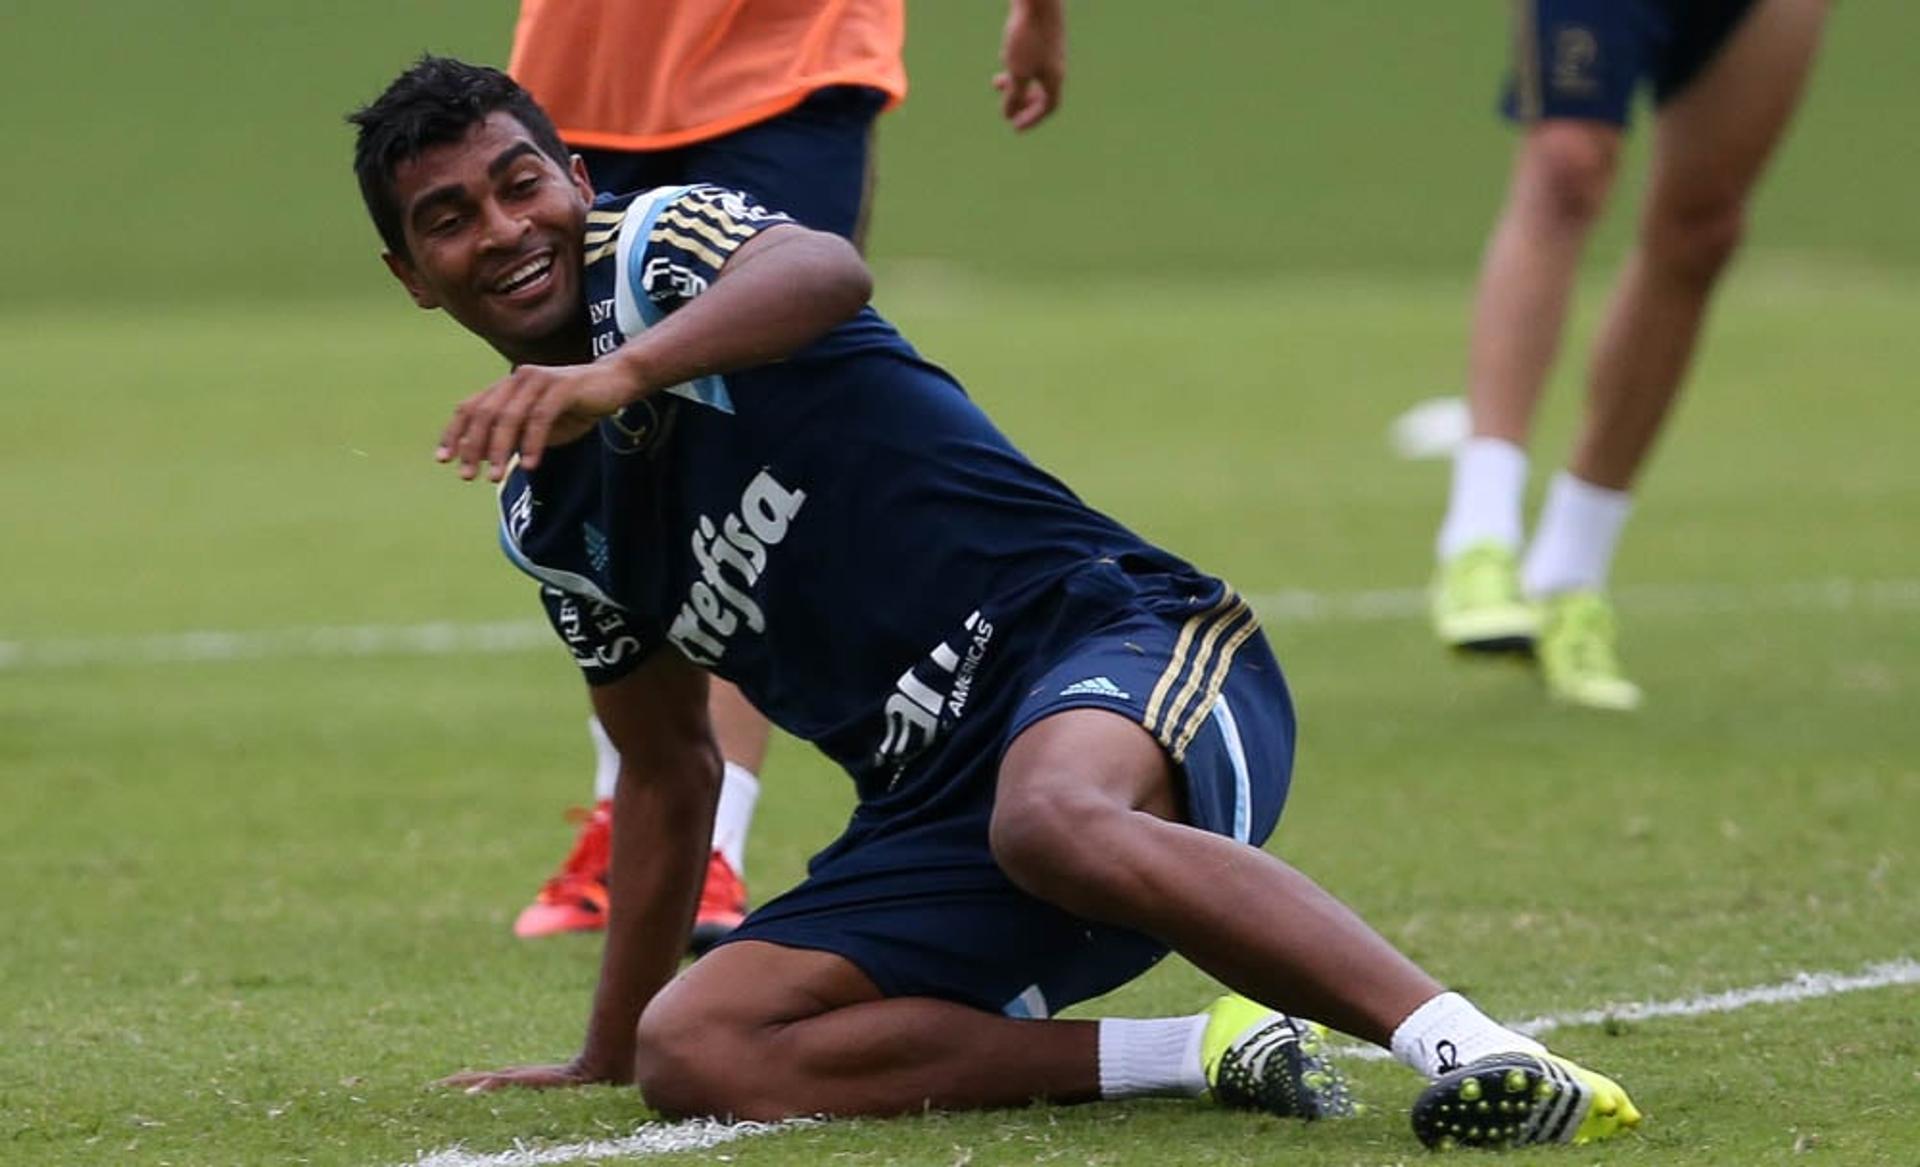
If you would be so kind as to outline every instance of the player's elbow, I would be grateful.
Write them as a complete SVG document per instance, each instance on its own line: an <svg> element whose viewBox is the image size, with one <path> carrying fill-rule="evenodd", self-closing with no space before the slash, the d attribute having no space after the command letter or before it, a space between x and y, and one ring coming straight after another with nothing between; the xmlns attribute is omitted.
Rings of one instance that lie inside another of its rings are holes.
<svg viewBox="0 0 1920 1167"><path fill-rule="evenodd" d="M824 306L830 306L838 320L850 319L869 302L873 293L872 273L858 252L850 242L836 235L822 235L816 243L819 253L816 267L820 281L819 301Z"/></svg>

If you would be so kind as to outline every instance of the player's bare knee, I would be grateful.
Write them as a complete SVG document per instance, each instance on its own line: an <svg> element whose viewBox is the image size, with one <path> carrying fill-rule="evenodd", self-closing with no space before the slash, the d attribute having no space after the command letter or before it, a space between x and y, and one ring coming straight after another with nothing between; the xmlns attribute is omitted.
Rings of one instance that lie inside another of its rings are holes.
<svg viewBox="0 0 1920 1167"><path fill-rule="evenodd" d="M1549 121L1536 126L1526 139L1524 163L1527 191L1539 211L1565 226L1584 228L1592 224L1603 211L1613 183L1620 146L1618 130L1604 123L1573 121Z"/></svg>
<svg viewBox="0 0 1920 1167"><path fill-rule="evenodd" d="M732 1035L726 1021L684 1009L650 1007L643 1015L637 1032L635 1082L649 1107L672 1117L724 1117L737 1115L743 1100L738 1089L744 1080L743 1068L752 1062L728 1065L736 1060L726 1057Z"/></svg>
<svg viewBox="0 0 1920 1167"><path fill-rule="evenodd" d="M1737 201L1699 203L1688 207L1652 208L1642 228L1642 245L1648 262L1668 278L1708 285L1718 277L1738 249L1745 233L1745 207Z"/></svg>
<svg viewBox="0 0 1920 1167"><path fill-rule="evenodd" d="M1099 887L1104 867L1112 861L1111 851L1102 841L1114 817L1129 814L1129 809L1061 787L998 798L990 825L989 842L995 861L1016 885L1038 897L1067 907L1066 900Z"/></svg>

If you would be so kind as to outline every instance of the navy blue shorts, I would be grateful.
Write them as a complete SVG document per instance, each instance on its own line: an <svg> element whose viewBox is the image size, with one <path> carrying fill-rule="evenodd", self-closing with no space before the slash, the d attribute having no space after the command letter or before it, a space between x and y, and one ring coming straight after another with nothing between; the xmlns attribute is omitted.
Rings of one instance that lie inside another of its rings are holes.
<svg viewBox="0 0 1920 1167"><path fill-rule="evenodd" d="M1140 975L1166 955L1166 947L1148 936L1078 918L1021 891L1004 875L989 852L988 833L998 768L1005 750L1021 731L1049 715L1076 708L1106 709L1144 726L1176 762L1188 823L1257 846L1271 836L1287 796L1294 744L1294 715L1283 676L1249 608L1229 590L1217 605L1185 617L1139 607L1121 611L1047 662L1036 665L991 718L965 718L950 737L914 761L916 786L940 792L934 804L882 810L862 803L842 837L812 862L807 880L756 911L729 937L837 953L855 964L888 996L930 996L1019 1017L1045 1017L1068 1005L1110 991Z"/></svg>
<svg viewBox="0 0 1920 1167"><path fill-rule="evenodd" d="M817 91L788 112L716 138L666 150L641 152L578 148L597 191L619 193L685 183L709 183L748 193L769 209L787 213L803 226L833 232L858 243L866 209L873 123L887 102L884 92L863 87L837 86Z"/></svg>
<svg viewBox="0 0 1920 1167"><path fill-rule="evenodd" d="M1502 106L1507 117L1520 122L1560 119L1591 120L1625 127L1633 95L1643 81L1651 85L1656 105L1671 99L1697 77L1733 33L1755 0L1513 0L1513 69Z"/></svg>

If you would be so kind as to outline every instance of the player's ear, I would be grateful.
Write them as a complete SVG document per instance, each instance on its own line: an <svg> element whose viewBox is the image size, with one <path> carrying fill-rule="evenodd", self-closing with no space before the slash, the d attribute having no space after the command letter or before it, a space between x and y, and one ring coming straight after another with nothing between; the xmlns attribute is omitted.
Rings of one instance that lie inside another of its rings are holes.
<svg viewBox="0 0 1920 1167"><path fill-rule="evenodd" d="M422 309L437 309L441 304L421 279L418 271L407 258L391 252L382 252L382 259L395 279L402 284L415 304Z"/></svg>
<svg viewBox="0 0 1920 1167"><path fill-rule="evenodd" d="M579 154L570 154L569 175L577 188L590 205L596 195L584 161Z"/></svg>

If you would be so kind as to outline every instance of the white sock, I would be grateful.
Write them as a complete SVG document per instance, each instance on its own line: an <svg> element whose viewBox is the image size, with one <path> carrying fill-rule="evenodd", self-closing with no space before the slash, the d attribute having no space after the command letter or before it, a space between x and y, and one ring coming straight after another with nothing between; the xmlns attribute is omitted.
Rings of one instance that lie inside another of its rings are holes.
<svg viewBox="0 0 1920 1167"><path fill-rule="evenodd" d="M1491 1054L1512 1052L1545 1053L1545 1048L1534 1040L1496 1023L1458 993L1444 991L1419 1007L1396 1028L1391 1038L1391 1052L1402 1064L1431 1079L1450 1069Z"/></svg>
<svg viewBox="0 0 1920 1167"><path fill-rule="evenodd" d="M1562 471L1553 478L1531 545L1522 568L1523 593L1533 598L1582 589L1603 590L1631 501L1627 493L1593 485Z"/></svg>
<svg viewBox="0 0 1920 1167"><path fill-rule="evenodd" d="M588 726L596 757L596 766L594 784L596 802L613 799L620 765L620 756L597 717L589 717Z"/></svg>
<svg viewBox="0 0 1920 1167"><path fill-rule="evenodd" d="M759 790L759 782L752 772L734 762L726 762L713 831L712 848L721 853L737 875L744 877L744 848Z"/></svg>
<svg viewBox="0 0 1920 1167"><path fill-rule="evenodd" d="M1475 544L1490 542L1516 549L1523 539L1522 506L1528 467L1527 453L1515 444L1498 438L1472 437L1462 444L1455 456L1447 512L1437 536L1436 550L1439 560L1447 561Z"/></svg>
<svg viewBox="0 0 1920 1167"><path fill-rule="evenodd" d="M1200 1050L1208 1019L1205 1013L1186 1017L1150 1019L1099 1019L1097 1042L1101 1099L1116 1099L1147 1096L1200 1096L1208 1090Z"/></svg>
<svg viewBox="0 0 1920 1167"><path fill-rule="evenodd" d="M759 792L759 782L752 772L732 762L726 762L712 839L712 848L722 853L737 875L744 875L744 847ZM590 717L588 727L596 755L595 796L599 802L613 798L619 772L620 756L597 717Z"/></svg>

